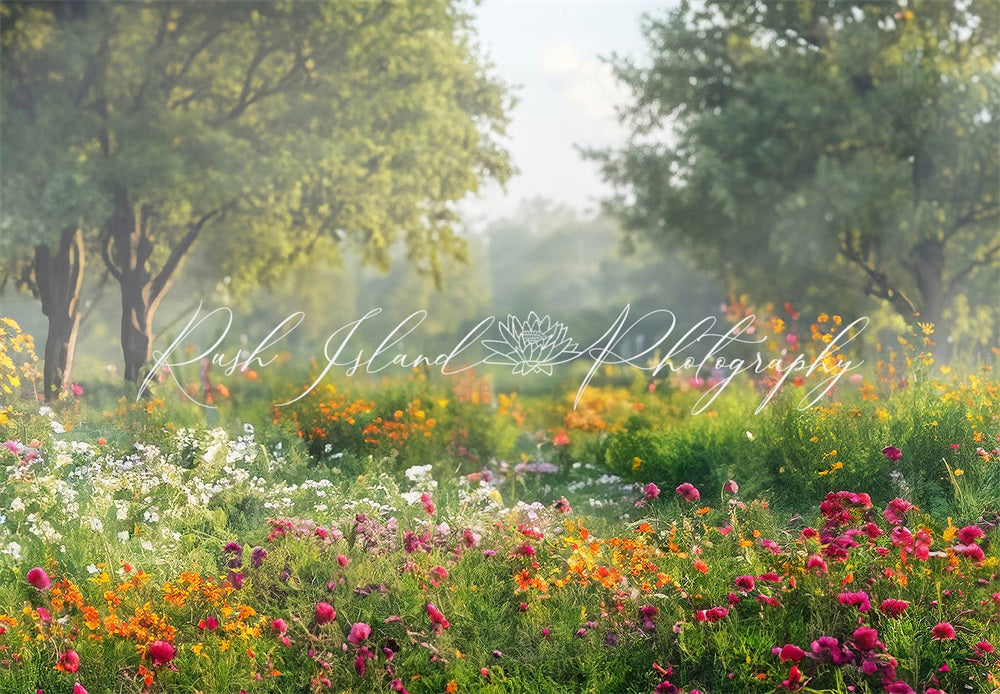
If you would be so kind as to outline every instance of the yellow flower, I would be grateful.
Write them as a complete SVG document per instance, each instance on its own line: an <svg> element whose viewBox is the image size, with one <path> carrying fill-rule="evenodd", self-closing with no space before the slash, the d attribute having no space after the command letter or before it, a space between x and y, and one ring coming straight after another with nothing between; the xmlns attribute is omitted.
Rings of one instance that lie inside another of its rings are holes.
<svg viewBox="0 0 1000 694"><path fill-rule="evenodd" d="M964 474L964 470L957 467L954 471L954 476L960 476Z"/></svg>
<svg viewBox="0 0 1000 694"><path fill-rule="evenodd" d="M817 322L821 323L825 323L829 320L829 316L825 313L822 313L817 316Z"/></svg>
<svg viewBox="0 0 1000 694"><path fill-rule="evenodd" d="M632 470L636 470L642 465L643 461L642 459L638 457L634 457L633 459L632 466Z"/></svg>
<svg viewBox="0 0 1000 694"><path fill-rule="evenodd" d="M929 322L926 323L922 322L918 322L918 325L922 331L924 335L928 336L933 334L935 330L934 324Z"/></svg>

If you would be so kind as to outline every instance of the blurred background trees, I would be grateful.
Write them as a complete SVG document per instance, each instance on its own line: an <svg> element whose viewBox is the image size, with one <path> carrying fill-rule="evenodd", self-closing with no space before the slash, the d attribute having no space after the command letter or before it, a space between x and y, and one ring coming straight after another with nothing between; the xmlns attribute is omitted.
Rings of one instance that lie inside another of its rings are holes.
<svg viewBox="0 0 1000 694"><path fill-rule="evenodd" d="M683 2L669 16L649 20L645 28L650 54L647 61L616 61L617 74L634 95L624 115L632 133L626 147L592 154L619 192L611 204L631 232L653 239L669 252L682 247L736 292L745 292L758 301L783 301L794 296L801 304L867 308L863 296L875 298L906 320L937 324L939 352L947 356L958 341L982 349L997 342L1000 299L1000 212L998 166L1000 151L1000 4L975 1L949 3L918 0L901 5L883 2L731 0L701 3Z"/></svg>

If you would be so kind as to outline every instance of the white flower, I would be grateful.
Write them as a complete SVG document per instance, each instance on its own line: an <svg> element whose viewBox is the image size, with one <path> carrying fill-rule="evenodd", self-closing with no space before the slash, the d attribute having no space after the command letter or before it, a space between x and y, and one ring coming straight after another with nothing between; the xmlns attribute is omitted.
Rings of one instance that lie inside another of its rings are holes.
<svg viewBox="0 0 1000 694"><path fill-rule="evenodd" d="M63 425L59 422L55 420L51 420L51 427L54 433L60 434L65 433L65 429Z"/></svg>
<svg viewBox="0 0 1000 694"><path fill-rule="evenodd" d="M20 497L16 497L11 501L10 508L11 512L22 512L26 510L25 505L23 501Z"/></svg>
<svg viewBox="0 0 1000 694"><path fill-rule="evenodd" d="M255 430L254 429L253 425L250 423L245 423L244 426L244 432L248 435L253 435Z"/></svg>
<svg viewBox="0 0 1000 694"><path fill-rule="evenodd" d="M43 406L39 409L38 414L42 416L47 416L51 417L53 413L52 408L48 406Z"/></svg>
<svg viewBox="0 0 1000 694"><path fill-rule="evenodd" d="M87 572L92 575L96 574L100 571L96 565L95 564L91 564L86 567Z"/></svg>
<svg viewBox="0 0 1000 694"><path fill-rule="evenodd" d="M130 537L130 533L124 530L117 533L118 539L123 543L127 542Z"/></svg>
<svg viewBox="0 0 1000 694"><path fill-rule="evenodd" d="M21 545L14 541L8 543L1 552L10 556L15 561L19 561L21 558Z"/></svg>

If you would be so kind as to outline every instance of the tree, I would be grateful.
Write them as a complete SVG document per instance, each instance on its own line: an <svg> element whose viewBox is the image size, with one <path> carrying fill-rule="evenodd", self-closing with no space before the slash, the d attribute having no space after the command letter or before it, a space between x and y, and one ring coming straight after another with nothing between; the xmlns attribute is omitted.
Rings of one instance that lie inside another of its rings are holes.
<svg viewBox="0 0 1000 694"><path fill-rule="evenodd" d="M323 256L335 257L340 243L359 245L365 261L385 268L392 244L404 240L411 260L430 274L440 273L441 258L462 254L462 242L453 227L457 217L453 204L489 176L502 181L510 174L507 156L494 141L506 125L504 87L489 76L469 37L469 18L448 0L428 2L90 3L75 22L60 22L51 6L19 8L16 17L26 36L46 38L18 46L36 60L50 62L55 70L33 76L32 94L58 90L84 95L70 115L97 124L87 154L96 160L97 175L85 179L110 209L98 236L101 257L121 288L124 375L134 381L150 358L154 317L182 262L197 248L237 284L271 280L298 264Z"/></svg>
<svg viewBox="0 0 1000 694"><path fill-rule="evenodd" d="M85 81L84 64L70 61L63 65L21 47L37 47L46 44L51 36L30 33L27 18L39 8L4 7L0 16L3 72L2 129L2 211L0 215L0 256L8 274L42 301L42 310L49 322L44 354L44 395L49 401L70 382L76 338L80 323L79 302L83 284L86 256L85 229L91 238L109 210L91 186L81 185L81 177L97 175L86 158L87 145L96 131L91 121L77 114L83 94L66 89L34 89L39 75L58 68L69 82ZM50 8L50 27L78 20L80 6L65 4ZM72 56L87 40L83 37L62 49Z"/></svg>
<svg viewBox="0 0 1000 694"><path fill-rule="evenodd" d="M887 303L904 319L932 322L948 337L962 297L1000 307L998 167L1000 79L1000 5L986 1L947 3L916 0L902 6L882 2L801 0L796 2L735 0L685 3L663 20L648 20L644 31L653 56L649 65L617 60L616 73L634 94L623 116L633 132L622 149L591 153L618 190L610 205L625 218L629 230L692 249L702 264L758 299L776 301L820 295L827 301L847 285Z"/></svg>

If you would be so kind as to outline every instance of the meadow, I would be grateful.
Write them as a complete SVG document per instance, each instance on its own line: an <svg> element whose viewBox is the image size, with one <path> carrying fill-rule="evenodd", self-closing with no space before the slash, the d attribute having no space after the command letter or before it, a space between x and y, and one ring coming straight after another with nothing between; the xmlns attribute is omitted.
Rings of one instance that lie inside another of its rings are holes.
<svg viewBox="0 0 1000 694"><path fill-rule="evenodd" d="M485 372L438 379L425 371L373 383L325 383L290 408L270 407L293 384L247 370L229 387L192 376L189 393L219 406L212 412L191 405L168 383L138 401L116 385L76 384L51 403L39 403L33 341L8 319L0 331L0 381L7 391L0 412L0 466L0 692L436 692L875 692L935 694L1000 689L1000 405L994 364L960 372L933 362L933 326L917 326L813 407L799 409L805 386L794 382L756 415L766 381L736 381L699 416L690 412L712 383L674 377L653 380L622 369L602 368L574 409L577 379L554 380L544 392L501 387ZM798 329L796 338L819 354L840 317L821 315ZM786 319L770 318L766 327L781 339L790 334Z"/></svg>

